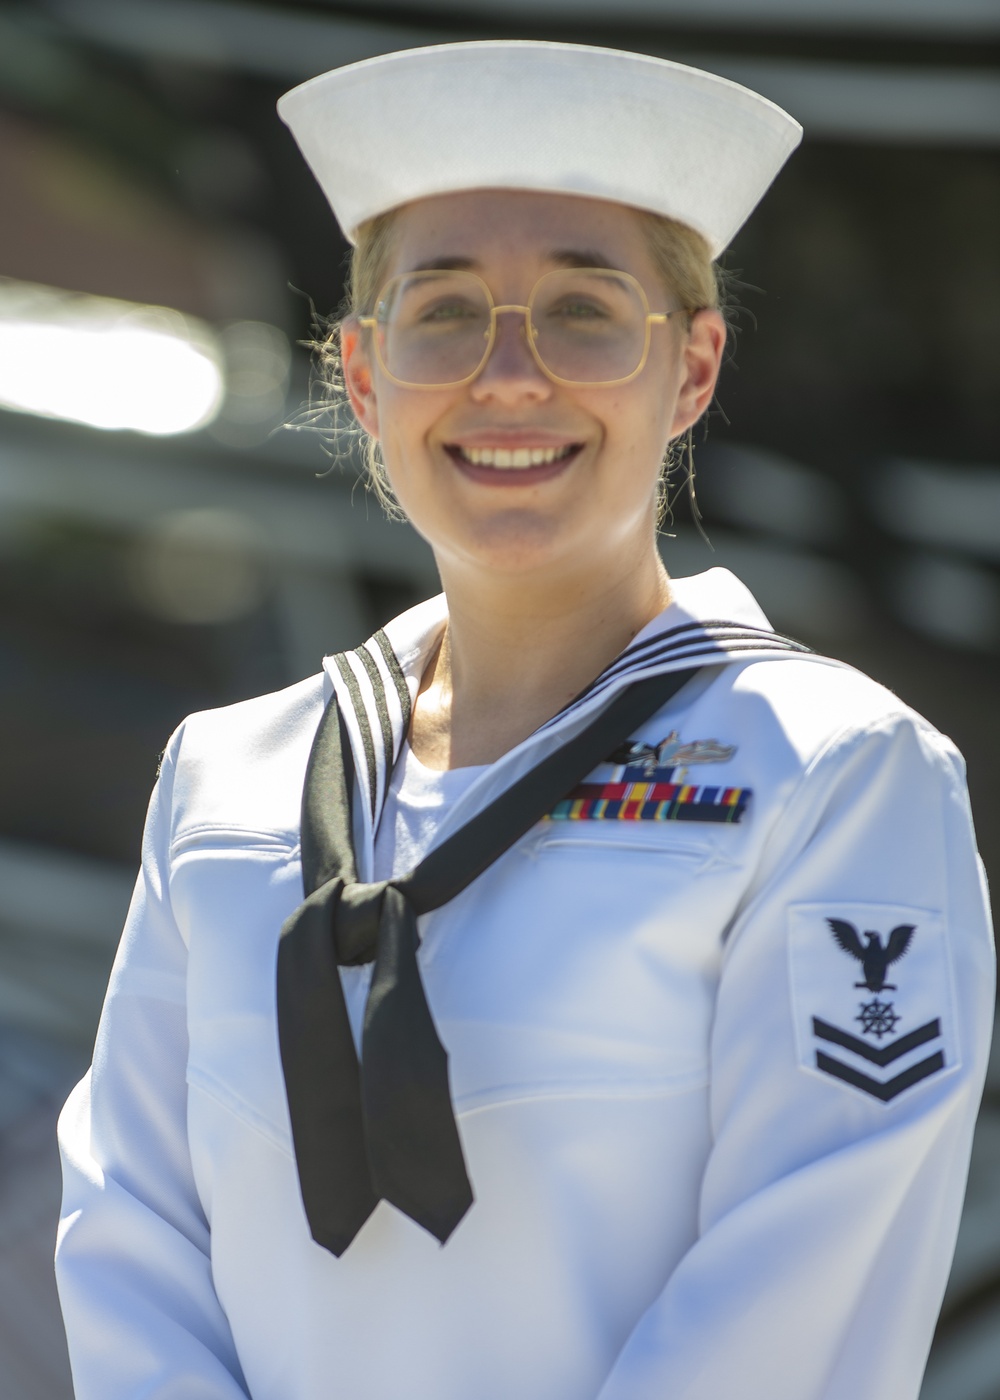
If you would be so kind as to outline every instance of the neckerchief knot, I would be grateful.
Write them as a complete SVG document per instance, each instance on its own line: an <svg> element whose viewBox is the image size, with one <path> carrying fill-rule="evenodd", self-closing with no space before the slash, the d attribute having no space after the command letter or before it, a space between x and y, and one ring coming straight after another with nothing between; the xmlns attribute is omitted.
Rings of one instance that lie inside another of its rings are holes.
<svg viewBox="0 0 1000 1400"><path fill-rule="evenodd" d="M383 904L388 881L369 884L353 882L341 884L333 929L335 937L338 961L341 965L350 966L375 962L378 950L378 937Z"/></svg>

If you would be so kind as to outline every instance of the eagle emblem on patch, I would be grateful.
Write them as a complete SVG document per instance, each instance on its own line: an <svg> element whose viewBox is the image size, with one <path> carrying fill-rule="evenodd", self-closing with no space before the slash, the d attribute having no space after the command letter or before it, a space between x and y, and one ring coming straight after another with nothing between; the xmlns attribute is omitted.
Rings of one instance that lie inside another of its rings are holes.
<svg viewBox="0 0 1000 1400"><path fill-rule="evenodd" d="M876 994L886 989L897 990L896 986L885 981L887 968L904 955L910 944L915 928L913 924L902 924L893 929L888 938L887 944L883 946L879 932L865 931L865 945L861 943L857 929L848 921L836 918L828 918L827 922L837 943L845 952L856 958L861 965L865 980L854 984L856 988L864 987Z"/></svg>
<svg viewBox="0 0 1000 1400"><path fill-rule="evenodd" d="M950 959L942 917L937 911L890 906L845 904L836 906L796 905L789 910L789 960L799 1066L887 1105L919 1083L958 1066Z"/></svg>

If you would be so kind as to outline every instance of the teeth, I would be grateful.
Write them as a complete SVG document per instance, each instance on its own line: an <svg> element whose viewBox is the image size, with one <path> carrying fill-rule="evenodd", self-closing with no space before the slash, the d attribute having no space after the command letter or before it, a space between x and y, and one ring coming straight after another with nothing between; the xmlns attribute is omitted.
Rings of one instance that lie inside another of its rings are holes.
<svg viewBox="0 0 1000 1400"><path fill-rule="evenodd" d="M460 454L472 464L489 466L502 469L520 469L550 463L566 456L573 450L571 444L561 448L518 448L513 450L498 448L459 448Z"/></svg>

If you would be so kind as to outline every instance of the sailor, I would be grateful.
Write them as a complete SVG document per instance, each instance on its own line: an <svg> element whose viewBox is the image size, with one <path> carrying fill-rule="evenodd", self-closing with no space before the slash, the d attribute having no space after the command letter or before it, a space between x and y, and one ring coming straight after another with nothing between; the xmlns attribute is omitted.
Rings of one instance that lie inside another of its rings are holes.
<svg viewBox="0 0 1000 1400"><path fill-rule="evenodd" d="M655 536L661 460L710 404L725 340L712 265L800 139L797 123L765 99L710 74L638 55L557 44L488 42L406 51L336 70L289 92L279 106L354 246L350 305L340 332L344 388L396 500L434 550L444 590L287 691L188 719L171 739L152 800L137 889L109 990L91 1073L70 1098L60 1123L66 1187L57 1266L78 1400L721 1400L915 1400L954 1245L993 1012L992 947L960 756L934 728L869 678L776 634L744 586L724 570L673 580L660 565Z"/></svg>

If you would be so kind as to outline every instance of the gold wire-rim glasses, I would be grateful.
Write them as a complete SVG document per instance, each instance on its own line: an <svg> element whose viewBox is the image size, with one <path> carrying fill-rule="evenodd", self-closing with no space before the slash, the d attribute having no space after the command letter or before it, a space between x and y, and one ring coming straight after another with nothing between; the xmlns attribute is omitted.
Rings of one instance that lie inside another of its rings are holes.
<svg viewBox="0 0 1000 1400"><path fill-rule="evenodd" d="M531 316L538 289L550 278L564 271L559 269L542 274L533 285L526 304L495 304L488 284L478 275L462 268L461 275L478 283L484 293L489 310L490 321L483 354L474 371L461 379L437 383L404 380L393 374L385 362L377 329L379 324L377 315L356 317L358 326L371 331L377 360L382 371L390 381L400 387L430 390L459 388L473 382L485 368L496 342L498 316L502 313L521 312L524 316L523 334L537 367L551 381L564 387L581 388L597 388L612 387L628 383L639 375L647 363L651 342L651 327L655 324L665 324L685 308L664 312L651 312L647 295L641 283L631 274L619 269L601 268L572 268L564 270L582 275L616 276L633 289L640 300L644 318L644 343L639 363L629 374L606 380L575 380L559 376L545 363L537 348L537 330L532 326ZM380 306L397 283L436 278L446 274L455 275L456 269L442 268L399 274L386 282L376 300L376 306Z"/></svg>

